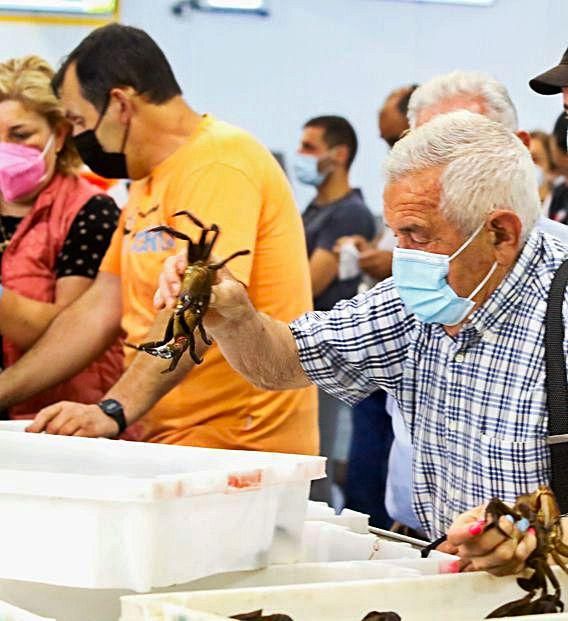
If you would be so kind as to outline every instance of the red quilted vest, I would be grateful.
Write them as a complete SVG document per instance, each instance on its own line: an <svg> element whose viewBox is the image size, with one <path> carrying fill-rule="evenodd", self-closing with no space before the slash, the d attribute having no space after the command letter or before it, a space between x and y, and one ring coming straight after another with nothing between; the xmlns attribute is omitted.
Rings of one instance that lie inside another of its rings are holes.
<svg viewBox="0 0 568 621"><path fill-rule="evenodd" d="M21 222L4 253L1 267L2 285L33 300L54 303L56 277L55 272L56 259L65 241L70 228L77 214L89 199L102 192L85 180L77 177L58 173L38 197L32 209ZM96 361L76 376L10 409L10 418L31 418L43 407L64 400L86 403L96 403L117 380L123 371L123 357L121 344L117 342ZM8 338L3 338L4 367L12 366L23 354Z"/></svg>

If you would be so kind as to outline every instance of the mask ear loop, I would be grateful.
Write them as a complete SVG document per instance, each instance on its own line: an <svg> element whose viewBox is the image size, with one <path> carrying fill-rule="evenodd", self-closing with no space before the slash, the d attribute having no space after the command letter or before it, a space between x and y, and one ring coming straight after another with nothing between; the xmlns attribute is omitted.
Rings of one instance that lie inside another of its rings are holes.
<svg viewBox="0 0 568 621"><path fill-rule="evenodd" d="M449 257L449 261L453 260L456 257L466 248L469 246L485 225L484 221L461 246Z"/></svg>
<svg viewBox="0 0 568 621"><path fill-rule="evenodd" d="M494 262L492 266L489 271L485 277L481 282L468 297L469 300L472 300L483 288L487 283L497 268L498 264L497 262Z"/></svg>
<svg viewBox="0 0 568 621"><path fill-rule="evenodd" d="M45 146L40 155L40 157L44 158L47 153L50 149L53 144L55 135L54 136L54 132L52 132Z"/></svg>
<svg viewBox="0 0 568 621"><path fill-rule="evenodd" d="M104 105L96 124L94 128L93 127L93 132L96 132L100 125L110 105L111 98L109 94ZM124 134L121 146L120 153L124 153L124 151L129 134L130 128L130 119L129 121Z"/></svg>
<svg viewBox="0 0 568 621"><path fill-rule="evenodd" d="M93 129L93 133L97 131L110 105L110 94L109 94L106 99L105 104L104 104L98 119Z"/></svg>
<svg viewBox="0 0 568 621"><path fill-rule="evenodd" d="M44 148L39 156L44 162L44 169L45 171L41 178L39 182L40 184L44 182L47 178L48 172L45 166L45 157L47 153L53 144L54 142L55 134L56 133L52 132ZM56 157L57 159L57 154Z"/></svg>

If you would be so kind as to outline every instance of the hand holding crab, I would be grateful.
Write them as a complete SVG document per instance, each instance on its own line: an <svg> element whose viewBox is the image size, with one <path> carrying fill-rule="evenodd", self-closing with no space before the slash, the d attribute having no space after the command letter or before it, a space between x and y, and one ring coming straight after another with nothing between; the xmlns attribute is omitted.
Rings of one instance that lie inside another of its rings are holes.
<svg viewBox="0 0 568 621"><path fill-rule="evenodd" d="M183 276L176 304L162 340L148 342L141 345L126 344L131 347L158 357L172 360L171 365L164 372L170 372L175 369L183 353L189 348L190 356L197 365L203 360L196 354L194 332L198 330L205 344L211 344L202 323L211 299L211 291L215 278L215 273L230 261L238 256L250 254L249 250L237 251L222 261L212 264L207 262L220 231L217 224L207 228L194 216L186 211L179 211L174 216L184 215L202 229L200 240L196 243L187 235L167 226L154 227L151 231L158 232L162 231L188 243L186 258L187 264L184 269Z"/></svg>
<svg viewBox="0 0 568 621"><path fill-rule="evenodd" d="M514 574L526 569L533 570L529 577L520 577L517 581L520 587L528 593L525 597L505 604L492 612L487 618L535 614L562 611L564 606L560 598L560 585L549 563L550 557L568 574L565 560L568 556L568 546L564 543L560 513L554 496L549 487L542 485L533 493L518 497L512 508L495 497L485 508L479 507L458 517L448 532L448 540L458 548L459 555L470 562L468 570L485 569L497 575ZM548 594L548 582L553 586L554 593Z"/></svg>

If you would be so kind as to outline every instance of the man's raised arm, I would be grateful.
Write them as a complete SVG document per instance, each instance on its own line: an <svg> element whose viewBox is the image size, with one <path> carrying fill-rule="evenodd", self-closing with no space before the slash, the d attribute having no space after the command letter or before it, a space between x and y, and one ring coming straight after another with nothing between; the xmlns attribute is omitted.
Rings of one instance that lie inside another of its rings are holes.
<svg viewBox="0 0 568 621"><path fill-rule="evenodd" d="M312 384L300 365L299 354L294 337L286 323L272 319L254 308L243 285L232 277L229 271L225 268L218 272L218 283L214 285L210 308L207 313L204 323L207 330L215 339L224 356L234 369L255 385L263 389L272 390L281 390L302 388ZM157 308L171 307L175 304L181 277L187 263L183 253L166 260L160 279L160 287L155 301Z"/></svg>

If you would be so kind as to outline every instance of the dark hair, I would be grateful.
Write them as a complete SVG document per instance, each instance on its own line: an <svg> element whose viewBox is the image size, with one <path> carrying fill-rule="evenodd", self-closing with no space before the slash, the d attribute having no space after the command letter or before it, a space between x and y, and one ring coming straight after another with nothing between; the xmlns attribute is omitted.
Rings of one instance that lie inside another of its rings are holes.
<svg viewBox="0 0 568 621"><path fill-rule="evenodd" d="M562 112L557 119L554 126L553 133L553 137L558 147L562 152L566 154L568 150L567 147L567 138L566 134L568 127L568 120L566 117L566 113Z"/></svg>
<svg viewBox="0 0 568 621"><path fill-rule="evenodd" d="M334 147L338 145L347 145L349 152L347 164L347 169L349 169L356 155L358 147L357 137L354 128L345 118L337 116L321 116L310 119L303 127L318 127L324 130L323 138L328 147Z"/></svg>
<svg viewBox="0 0 568 621"><path fill-rule="evenodd" d="M407 91L406 91L402 96L397 103L397 107L400 113L406 117L408 112L408 107L410 98L414 91L418 88L419 84L413 84L408 87Z"/></svg>
<svg viewBox="0 0 568 621"><path fill-rule="evenodd" d="M156 104L163 103L182 93L170 65L162 51L155 42L146 32L133 27L116 24L109 24L93 31L70 53L52 80L52 88L57 93L62 85L67 68L74 64L83 97L102 112L107 104L110 90L116 87L131 87L150 102Z"/></svg>

